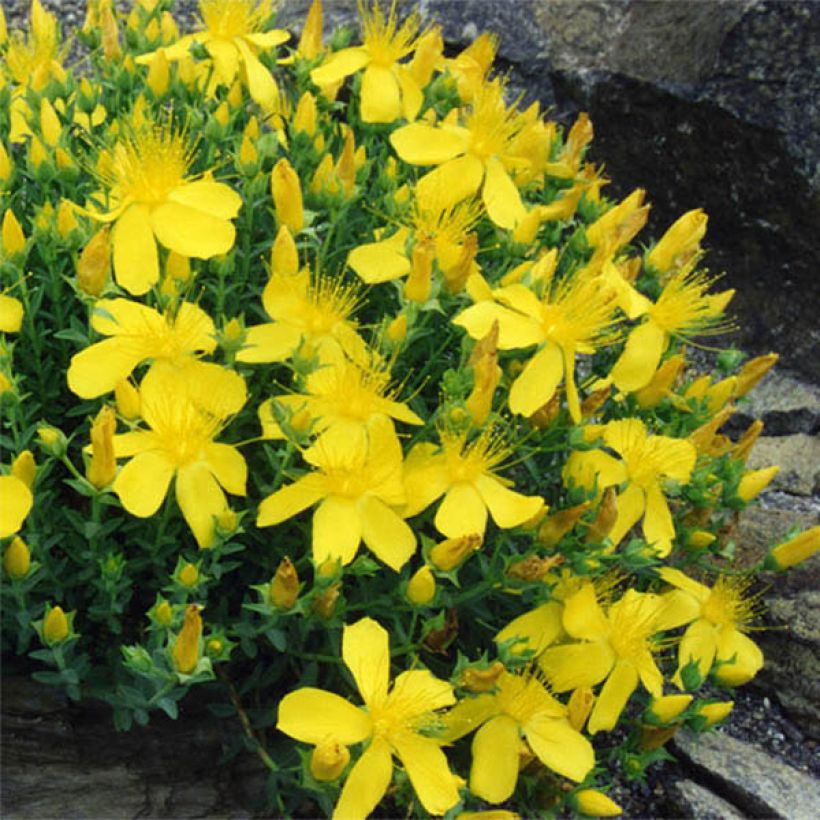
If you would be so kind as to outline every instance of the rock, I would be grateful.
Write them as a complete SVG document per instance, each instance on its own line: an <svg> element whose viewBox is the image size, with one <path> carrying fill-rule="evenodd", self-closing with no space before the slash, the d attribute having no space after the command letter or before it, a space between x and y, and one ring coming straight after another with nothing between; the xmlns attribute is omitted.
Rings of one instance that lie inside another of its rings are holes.
<svg viewBox="0 0 820 820"><path fill-rule="evenodd" d="M698 736L682 731L675 738L675 750L686 766L690 767L697 779L736 805L741 815L794 820L811 820L820 815L820 783L815 779L792 768L747 743L716 731Z"/></svg>
<svg viewBox="0 0 820 820"><path fill-rule="evenodd" d="M797 495L810 496L820 491L820 437L800 433L786 436L762 436L755 445L747 464L749 469L756 469L774 465L780 466L780 470L770 486Z"/></svg>
<svg viewBox="0 0 820 820"><path fill-rule="evenodd" d="M731 432L743 430L754 419L760 418L764 423L766 436L783 436L795 433L815 434L820 433L820 387L800 379L788 372L775 367L738 405L737 411L728 427Z"/></svg>
<svg viewBox="0 0 820 820"><path fill-rule="evenodd" d="M737 812L736 808L706 788L690 780L682 780L669 787L669 811L672 816L680 818L697 818L697 820L741 820L745 816Z"/></svg>

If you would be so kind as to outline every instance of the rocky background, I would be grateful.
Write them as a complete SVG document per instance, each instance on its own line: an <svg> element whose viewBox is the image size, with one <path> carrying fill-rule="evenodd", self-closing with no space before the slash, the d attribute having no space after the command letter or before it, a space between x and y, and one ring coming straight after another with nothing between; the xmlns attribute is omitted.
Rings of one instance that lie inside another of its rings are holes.
<svg viewBox="0 0 820 820"><path fill-rule="evenodd" d="M515 90L540 101L559 121L569 124L581 109L589 112L596 129L592 158L607 165L611 196L624 196L637 186L645 188L654 207L649 232L657 236L683 211L702 206L710 216L707 263L738 291L734 304L740 327L736 343L751 353L780 351L782 367L764 381L742 413L765 419L766 434L757 445L751 466L780 465L782 471L757 508L746 512L736 534L738 561L755 562L790 526L808 527L820 522L820 327L816 320L820 291L817 263L820 253L820 3L798 0L419 0L422 14L441 20L447 42L456 50L486 28L502 35L499 63ZM244 747L235 722L212 717L203 698L195 698L175 724L161 716L148 727L126 735L114 734L106 707L74 707L5 664L2 709L2 815L9 818L84 817L253 817L265 788L264 770ZM820 555L775 582L765 594L764 630L752 636L763 646L768 662L754 684L738 692L735 710L726 728L699 740L677 737L671 749L678 761L655 768L647 783L620 783L612 797L624 804L626 817L781 817L796 820L820 817ZM355 0L325 0L327 30L355 19ZM83 22L82 0L41 0L70 26ZM287 0L279 23L297 32L310 0ZM2 0L12 27L25 19L28 2ZM176 6L190 16L196 3L180 0Z"/></svg>

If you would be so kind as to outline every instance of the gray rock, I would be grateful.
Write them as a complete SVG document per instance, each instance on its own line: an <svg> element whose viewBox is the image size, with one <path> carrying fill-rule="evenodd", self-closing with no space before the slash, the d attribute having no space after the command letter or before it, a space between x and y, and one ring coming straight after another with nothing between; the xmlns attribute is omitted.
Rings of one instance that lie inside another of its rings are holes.
<svg viewBox="0 0 820 820"><path fill-rule="evenodd" d="M802 380L791 373L776 367L738 404L738 410L732 420L731 429L736 430L744 429L753 419L760 418L764 422L766 436L781 436L795 433L816 434L820 432L820 387Z"/></svg>
<svg viewBox="0 0 820 820"><path fill-rule="evenodd" d="M677 753L692 770L700 781L737 806L741 814L758 817L774 817L792 820L813 820L820 815L820 784L817 780L790 767L747 743L718 732L713 732L697 736L681 731L674 740Z"/></svg>
<svg viewBox="0 0 820 820"><path fill-rule="evenodd" d="M770 486L797 495L809 496L820 491L820 438L802 433L785 436L762 436L756 443L747 464L751 470L776 465L781 469Z"/></svg>
<svg viewBox="0 0 820 820"><path fill-rule="evenodd" d="M680 818L697 818L697 820L741 820L745 816L739 813L736 808L715 794L707 788L691 780L682 780L669 787L669 809L673 816Z"/></svg>

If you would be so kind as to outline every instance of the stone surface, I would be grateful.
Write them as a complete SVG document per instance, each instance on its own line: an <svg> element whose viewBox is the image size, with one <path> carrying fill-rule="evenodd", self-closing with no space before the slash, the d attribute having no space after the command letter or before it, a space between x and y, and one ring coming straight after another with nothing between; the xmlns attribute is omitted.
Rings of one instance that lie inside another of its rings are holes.
<svg viewBox="0 0 820 820"><path fill-rule="evenodd" d="M708 789L691 780L682 780L670 786L669 795L669 809L674 817L683 818L696 818L696 820L741 820L745 816L739 813L736 807L719 797Z"/></svg>
<svg viewBox="0 0 820 820"><path fill-rule="evenodd" d="M742 399L732 420L731 429L739 431L743 429L754 419L759 418L764 421L766 436L781 436L795 433L816 434L820 433L820 386L808 383L791 373L777 366L769 372L750 394Z"/></svg>
<svg viewBox="0 0 820 820"><path fill-rule="evenodd" d="M820 782L781 762L747 743L716 731L696 736L682 731L675 738L676 753L695 774L701 782L710 786L712 791L731 801L745 816L788 818L792 820L813 820L820 815Z"/></svg>
<svg viewBox="0 0 820 820"><path fill-rule="evenodd" d="M820 492L820 437L800 433L786 436L761 436L756 443L747 463L748 469L756 469L776 465L781 469L770 486L797 495L808 496Z"/></svg>

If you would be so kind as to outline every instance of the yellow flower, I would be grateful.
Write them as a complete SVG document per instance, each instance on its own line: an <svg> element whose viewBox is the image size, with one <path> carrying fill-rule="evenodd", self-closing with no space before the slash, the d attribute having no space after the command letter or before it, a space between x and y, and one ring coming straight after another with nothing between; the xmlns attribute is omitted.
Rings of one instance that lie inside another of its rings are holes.
<svg viewBox="0 0 820 820"><path fill-rule="evenodd" d="M362 540L388 566L398 572L416 550L416 536L396 511L405 501L401 470L402 464L401 448L391 423L383 417L376 417L367 425L367 436L350 438L342 427L329 430L303 456L316 469L270 495L260 503L257 526L273 526L320 502L313 516L312 543L314 564L320 566L328 560L339 560L343 566L352 561Z"/></svg>
<svg viewBox="0 0 820 820"><path fill-rule="evenodd" d="M405 484L408 502L403 515L409 518L419 513L444 494L444 499L435 516L435 527L448 538L473 535L484 537L489 512L498 527L507 529L519 526L537 514L545 504L540 497L520 495L507 487L508 483L495 474L512 450L491 427L468 443L464 434L441 432L441 447L431 443L418 443L410 452L405 467Z"/></svg>
<svg viewBox="0 0 820 820"><path fill-rule="evenodd" d="M245 496L247 468L243 457L234 446L212 441L231 416L241 409L246 399L246 387L241 377L214 364L198 364L194 370L156 366L145 376L140 388L142 416L149 429L114 436L114 446L117 457L133 456L117 475L112 487L127 511L144 519L154 514L166 496L171 480L175 477L175 495L181 511L201 548L210 547L214 537L214 518L226 509L227 503L222 488L235 495Z"/></svg>
<svg viewBox="0 0 820 820"><path fill-rule="evenodd" d="M203 30L183 37L171 46L160 50L168 61L182 60L188 57L192 45L198 43L205 47L213 63L212 87L231 86L238 74L247 86L253 100L268 112L279 108L280 94L274 78L259 60L258 53L285 43L291 37L287 31L275 29L262 31L263 26L273 13L270 0L199 0L199 9ZM159 51L137 57L137 64L150 64L156 59Z"/></svg>
<svg viewBox="0 0 820 820"><path fill-rule="evenodd" d="M436 711L453 704L455 700L450 684L435 678L428 670L418 669L401 673L389 689L390 654L387 632L374 620L365 618L343 630L342 656L356 683L365 708L358 708L340 696L323 690L307 687L291 692L280 702L277 729L298 740L318 745L326 742L329 734L338 743L348 745L370 741L347 776L333 815L338 820L366 817L373 812L389 787L393 773L392 754L399 758L423 807L431 814L443 815L459 801L455 781L439 743L425 731L435 727L438 719Z"/></svg>
<svg viewBox="0 0 820 820"><path fill-rule="evenodd" d="M617 499L617 517L609 535L613 548L618 545L629 530L643 517L643 535L660 557L665 557L671 551L675 528L663 490L663 478L669 478L684 484L688 483L698 453L691 441L663 436L648 435L646 427L640 419L621 419L607 424L600 428L604 444L621 456L620 460L601 450L578 451L572 454L564 469L565 480L572 479L583 487L591 488L597 479L599 489L627 484Z"/></svg>
<svg viewBox="0 0 820 820"><path fill-rule="evenodd" d="M9 41L5 55L5 64L12 80L20 86L28 87L35 91L42 91L53 78L61 82L67 78L61 64L66 48L60 49L60 35L56 16L45 11L39 0L31 0L31 20L28 40L24 39L20 32L13 33Z"/></svg>
<svg viewBox="0 0 820 820"><path fill-rule="evenodd" d="M538 661L554 690L560 692L605 681L589 718L588 731L592 734L613 729L629 699L640 681L653 697L661 697L664 678L653 660L653 636L659 629L659 618L666 603L661 596L639 593L631 589L604 611L598 602L592 584L585 584L580 590L565 601L562 622L567 634L579 642L548 647Z"/></svg>
<svg viewBox="0 0 820 820"><path fill-rule="evenodd" d="M537 349L511 386L509 396L510 410L529 417L551 400L563 378L566 384L567 400L571 416L576 423L581 420L581 408L574 375L576 353L591 354L608 340L606 334L615 322L616 294L601 279L582 275L552 279L558 255L551 253L545 265L541 283L543 296L539 296L524 284L513 284L493 291L493 300L480 301L453 318L454 323L466 329L471 337L478 340L486 336L497 321L499 327L498 348L502 350L525 348L537 345Z"/></svg>
<svg viewBox="0 0 820 820"><path fill-rule="evenodd" d="M172 652L172 657L176 671L181 674L190 674L195 670L201 654L202 619L200 614L202 607L195 604L189 604L185 611L183 626L175 641Z"/></svg>
<svg viewBox="0 0 820 820"><path fill-rule="evenodd" d="M511 143L524 123L517 109L507 109L503 96L503 85L497 80L483 86L466 111L463 126L447 123L436 126L423 123L413 123L398 129L391 134L390 141L400 158L411 165L438 166L419 180L416 193L421 201L443 197L445 205L452 206L479 193L491 220L499 227L513 229L527 214L509 170L512 166Z"/></svg>
<svg viewBox="0 0 820 820"><path fill-rule="evenodd" d="M672 275L667 281L657 301L647 308L644 321L632 330L621 355L611 370L609 378L623 392L637 391L649 383L658 367L662 355L672 337L686 339L691 336L722 333L729 329L731 325L722 319L724 310L734 293L733 289L713 294L706 293L713 281L704 273L685 267Z"/></svg>
<svg viewBox="0 0 820 820"><path fill-rule="evenodd" d="M519 751L522 735L538 758L545 766L563 776L581 782L594 766L594 751L589 741L570 725L566 708L551 696L534 675L503 672L498 679L495 692L463 700L445 716L445 739L450 743L478 728L472 744L472 764L470 776L470 791L490 803L501 803L513 795L519 774Z"/></svg>
<svg viewBox="0 0 820 820"><path fill-rule="evenodd" d="M680 676L682 668L692 661L696 661L701 678L706 678L715 663L719 664L713 675L723 685L738 686L746 683L753 678L763 665L763 654L757 645L744 634L755 613L754 608L756 596L744 597L750 583L748 579L721 576L711 589L693 580L677 569L665 567L660 569L661 578L677 589L666 596L667 604L664 622L666 629L689 623L679 645L678 654L679 668L674 680L681 687L683 683Z"/></svg>
<svg viewBox="0 0 820 820"><path fill-rule="evenodd" d="M23 304L17 299L5 294L0 294L0 332L7 333L14 333L19 332L24 314Z"/></svg>
<svg viewBox="0 0 820 820"><path fill-rule="evenodd" d="M412 72L397 62L415 49L419 24L418 13L411 13L399 27L396 15L395 0L386 19L378 2L373 2L369 8L360 0L359 11L362 22L363 42L361 46L343 49L330 55L322 65L311 72L311 80L321 87L331 86L363 68L360 107L362 120L367 123L391 123L401 116L413 121L423 103L423 94Z"/></svg>
<svg viewBox="0 0 820 820"><path fill-rule="evenodd" d="M107 194L108 208L104 212L86 208L85 213L96 220L115 223L112 233L114 271L118 284L134 295L144 295L159 279L159 260L156 242L184 256L206 259L229 252L234 243L235 230L231 221L238 212L243 200L230 187L207 176L192 180L187 174L194 157L193 148L186 132L174 129L169 123L146 123L141 126L128 125L122 122L116 144L101 154L96 169Z"/></svg>
<svg viewBox="0 0 820 820"><path fill-rule="evenodd" d="M263 404L259 410L265 437L284 437L276 424L272 403L274 401L297 413L305 410L312 425L315 421L314 432L322 432L334 428L340 428L351 437L363 438L369 420L379 417L395 419L411 425L420 425L424 422L405 404L395 400L395 392L389 386L390 373L374 359L368 368L361 367L348 360L341 360L312 371L305 380L306 393L279 396Z"/></svg>
<svg viewBox="0 0 820 820"><path fill-rule="evenodd" d="M350 318L359 303L359 292L352 286L343 284L338 278L322 274L312 277L308 270L303 270L294 275L273 274L263 292L262 302L273 322L249 327L244 346L236 355L237 362L260 363L285 361L301 348L307 358L316 353L321 364L337 362L346 355L355 362L366 365L370 357L365 343L357 333L355 323Z"/></svg>
<svg viewBox="0 0 820 820"><path fill-rule="evenodd" d="M149 360L182 366L192 360L195 353L212 353L216 347L215 327L211 319L196 305L186 302L179 305L175 314L162 314L142 304L124 299L97 301L91 323L97 332L109 338L94 344L73 356L67 374L69 389L82 398L94 398L114 390L142 362Z"/></svg>
<svg viewBox="0 0 820 820"><path fill-rule="evenodd" d="M21 527L33 504L33 497L31 491L24 481L13 475L0 476L0 497L3 501L0 505L0 538L5 538L18 532Z"/></svg>

